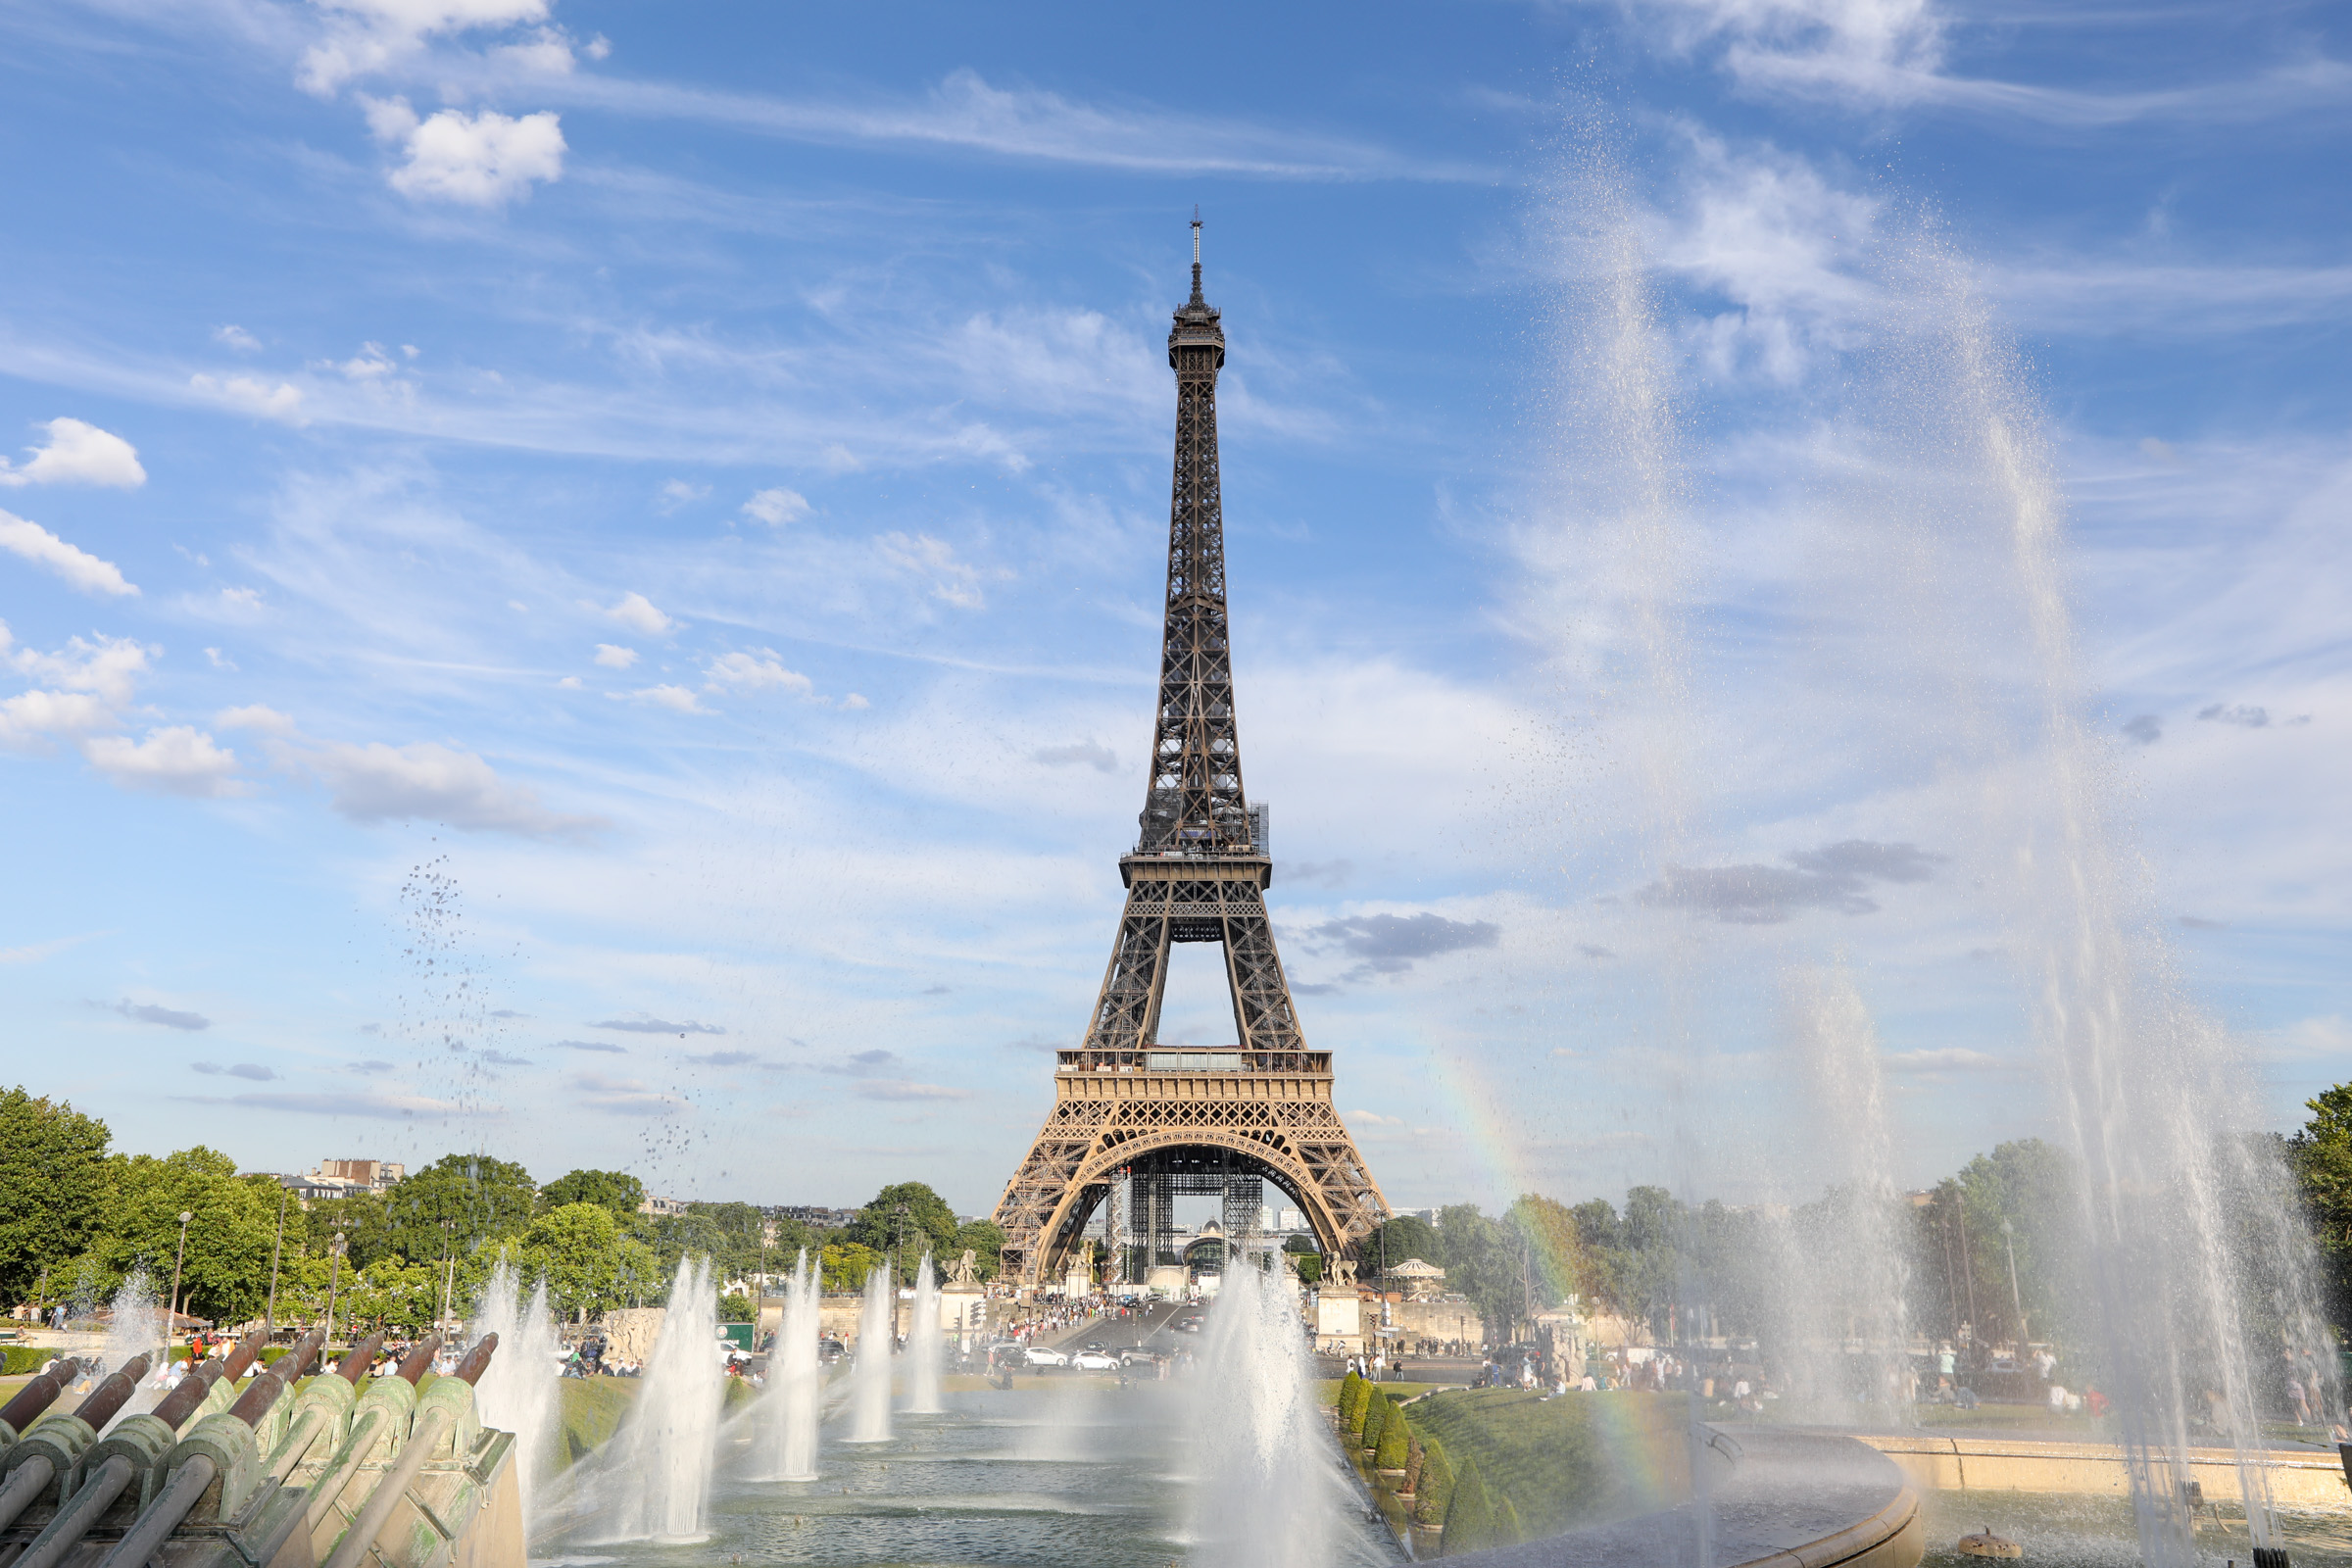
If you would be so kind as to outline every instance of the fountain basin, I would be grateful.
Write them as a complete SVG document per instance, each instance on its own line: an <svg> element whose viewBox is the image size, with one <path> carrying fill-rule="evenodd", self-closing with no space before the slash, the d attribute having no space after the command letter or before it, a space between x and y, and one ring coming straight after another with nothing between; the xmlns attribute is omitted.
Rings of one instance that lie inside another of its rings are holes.
<svg viewBox="0 0 2352 1568"><path fill-rule="evenodd" d="M1913 1435L1862 1435L1859 1440L1892 1459L1917 1487L1953 1492L1980 1491L2130 1496L2130 1471L2124 1449L2117 1445ZM2266 1476L2270 1498L2279 1507L2343 1511L2352 1504L2337 1456L2313 1450L2274 1450L2247 1456ZM2192 1448L2184 1451L2189 1480L2199 1483L2208 1498L2244 1503L2236 1453L2228 1448Z"/></svg>
<svg viewBox="0 0 2352 1568"><path fill-rule="evenodd" d="M1865 1443L1838 1435L1780 1430L1748 1430L1737 1436L1711 1431L1706 1452L1708 1492L1713 1500L1711 1568L1916 1568L1926 1551L1919 1494L1899 1465ZM1691 1568L1700 1521L1690 1504L1662 1511L1481 1552L1460 1554L1461 1561L1496 1568Z"/></svg>

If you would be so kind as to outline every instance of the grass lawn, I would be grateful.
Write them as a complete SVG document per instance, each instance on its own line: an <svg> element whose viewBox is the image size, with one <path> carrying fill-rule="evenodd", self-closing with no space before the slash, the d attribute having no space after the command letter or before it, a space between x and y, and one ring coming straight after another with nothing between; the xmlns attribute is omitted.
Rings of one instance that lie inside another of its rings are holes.
<svg viewBox="0 0 2352 1568"><path fill-rule="evenodd" d="M1508 1497L1530 1539L1673 1506L1688 1493L1687 1397L1676 1394L1572 1394L1548 1398L1517 1390L1454 1390L1420 1398L1404 1407L1415 1431L1441 1442L1457 1473L1473 1459L1489 1488Z"/></svg>

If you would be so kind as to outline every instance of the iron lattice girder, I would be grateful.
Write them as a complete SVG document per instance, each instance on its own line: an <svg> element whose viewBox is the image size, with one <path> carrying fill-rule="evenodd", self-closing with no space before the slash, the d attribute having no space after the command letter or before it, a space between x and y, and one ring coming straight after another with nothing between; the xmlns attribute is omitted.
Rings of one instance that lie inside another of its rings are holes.
<svg viewBox="0 0 2352 1568"><path fill-rule="evenodd" d="M1176 312L1168 349L1178 387L1166 607L1151 777L1137 851L1120 860L1129 900L1080 1053L1063 1053L1054 1107L998 1204L1006 1272L1033 1286L1059 1268L1121 1169L1161 1151L1215 1150L1240 1158L1297 1201L1342 1280L1349 1276L1358 1244L1390 1213L1384 1198L1332 1104L1328 1056L1308 1054L1263 901L1272 865L1256 837L1244 793L1230 656L1214 386L1226 353L1218 313L1203 300L1197 252L1191 300ZM1209 941L1222 944L1239 1044L1229 1071L1163 1071L1153 1059L1172 944Z"/></svg>
<svg viewBox="0 0 2352 1568"><path fill-rule="evenodd" d="M1114 1102L1067 1102L1056 1106L1031 1159L1008 1189L996 1216L1005 1233L1004 1266L1031 1282L1054 1277L1119 1170L1158 1151L1214 1149L1240 1155L1297 1203L1327 1253L1351 1259L1362 1240L1389 1215L1388 1205L1329 1101L1270 1102L1168 1100ZM1073 1137L1084 1124L1093 1135L1081 1147Z"/></svg>
<svg viewBox="0 0 2352 1568"><path fill-rule="evenodd" d="M1239 1042L1246 1051L1298 1050L1304 1043L1262 898L1266 862L1249 858L1206 867L1133 857L1123 866L1131 876L1128 903L1085 1042L1089 1049L1133 1050L1156 1037L1170 947L1175 942L1217 941L1225 953Z"/></svg>

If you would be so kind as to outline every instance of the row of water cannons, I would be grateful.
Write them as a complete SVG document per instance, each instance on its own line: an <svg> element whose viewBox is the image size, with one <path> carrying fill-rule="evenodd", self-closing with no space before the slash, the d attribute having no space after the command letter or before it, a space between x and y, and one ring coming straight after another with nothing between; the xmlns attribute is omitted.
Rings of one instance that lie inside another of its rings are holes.
<svg viewBox="0 0 2352 1568"><path fill-rule="evenodd" d="M523 1548L512 1436L480 1427L472 1391L497 1347L495 1334L472 1347L450 1375L419 1385L443 1344L437 1335L416 1345L391 1376L366 1377L384 1340L375 1334L289 1397L323 1347L324 1330L315 1330L239 1389L267 1341L261 1331L195 1367L151 1409L116 1420L150 1369L150 1356L137 1356L106 1376L94 1360L67 1360L36 1377L0 1409L0 1568L521 1568ZM69 1411L58 1407L68 1391L95 1378L95 1386Z"/></svg>

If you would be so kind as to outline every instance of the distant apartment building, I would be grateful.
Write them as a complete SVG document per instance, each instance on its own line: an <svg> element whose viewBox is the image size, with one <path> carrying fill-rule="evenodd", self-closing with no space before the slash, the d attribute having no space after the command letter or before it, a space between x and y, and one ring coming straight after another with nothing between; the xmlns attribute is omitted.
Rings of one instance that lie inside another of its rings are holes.
<svg viewBox="0 0 2352 1568"><path fill-rule="evenodd" d="M384 1193L405 1177L405 1165L399 1162L353 1158L322 1158L312 1171L298 1174L281 1174L274 1178L306 1207L316 1200L347 1198L363 1193Z"/></svg>
<svg viewBox="0 0 2352 1568"><path fill-rule="evenodd" d="M664 1217L684 1214L691 1200L655 1196L649 1194L641 1200L637 1209L640 1213Z"/></svg>
<svg viewBox="0 0 2352 1568"><path fill-rule="evenodd" d="M841 1229L856 1219L860 1211L855 1208L840 1208L805 1205L781 1205L770 1212L778 1216L817 1229Z"/></svg>
<svg viewBox="0 0 2352 1568"><path fill-rule="evenodd" d="M405 1165L398 1162L357 1158L330 1158L321 1160L310 1175L315 1177L339 1180L367 1190L381 1193L405 1178Z"/></svg>

